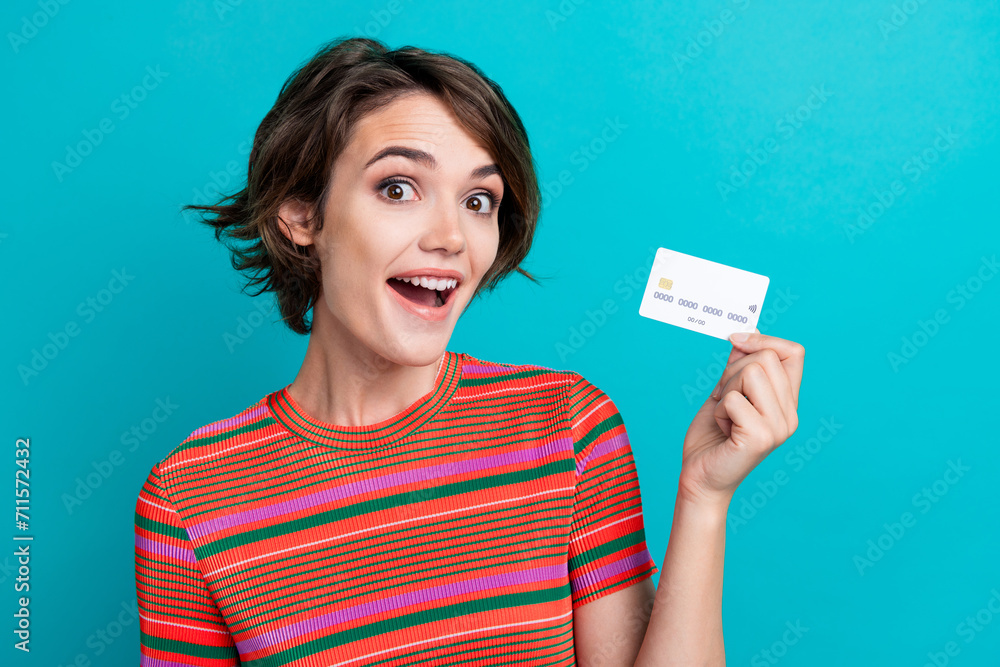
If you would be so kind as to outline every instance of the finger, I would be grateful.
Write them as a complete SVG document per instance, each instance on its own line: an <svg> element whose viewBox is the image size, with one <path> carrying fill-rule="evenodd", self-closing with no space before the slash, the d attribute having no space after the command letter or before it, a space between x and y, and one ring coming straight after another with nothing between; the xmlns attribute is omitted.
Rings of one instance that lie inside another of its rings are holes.
<svg viewBox="0 0 1000 667"><path fill-rule="evenodd" d="M728 438L736 445L737 449L749 455L749 459L759 462L767 453L762 445L768 441L768 426L765 420L745 396L736 391L726 393L716 407L714 415L717 421L725 422L730 425L728 430L724 429Z"/></svg>
<svg viewBox="0 0 1000 667"><path fill-rule="evenodd" d="M786 423L790 431L794 431L798 424L795 401L789 379L782 366L776 352L771 347L749 354L726 367L712 395L718 401L721 397L723 388L735 374L751 363L758 363L763 367L781 406Z"/></svg>
<svg viewBox="0 0 1000 667"><path fill-rule="evenodd" d="M733 345L746 353L751 353L761 349L770 348L777 353L782 366L788 376L796 409L798 404L798 398L801 382L805 350L801 344L780 338L757 333L748 334L745 341L732 340Z"/></svg>
<svg viewBox="0 0 1000 667"><path fill-rule="evenodd" d="M759 415L763 418L767 428L767 433L757 433L759 437L765 438L770 445L779 444L787 439L792 430L765 369L759 363L751 362L739 371L723 388L723 396L734 391L747 398ZM731 417L734 429L743 426Z"/></svg>
<svg viewBox="0 0 1000 667"><path fill-rule="evenodd" d="M726 366L729 366L732 362L740 359L747 356L748 352L745 352L738 347L734 345L731 350L728 358L727 359ZM754 333L759 333L755 327ZM717 385L717 389L720 385Z"/></svg>

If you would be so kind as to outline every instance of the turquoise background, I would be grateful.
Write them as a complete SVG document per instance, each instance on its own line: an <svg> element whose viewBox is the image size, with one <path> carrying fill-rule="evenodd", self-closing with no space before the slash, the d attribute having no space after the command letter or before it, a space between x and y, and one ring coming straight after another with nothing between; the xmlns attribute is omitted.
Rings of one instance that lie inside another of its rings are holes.
<svg viewBox="0 0 1000 667"><path fill-rule="evenodd" d="M249 141L287 76L328 39L356 34L461 55L499 82L526 123L546 196L535 244L525 267L547 279L538 287L517 275L462 316L449 347L490 360L574 369L611 395L625 419L639 471L650 551L659 566L667 548L684 432L721 370L731 344L638 316L639 296L623 288L625 275L648 276L652 249L662 246L770 276L760 330L802 343L807 351L797 432L748 476L733 501L727 535L724 622L728 665L900 665L996 663L1000 642L1000 578L996 350L1000 281L985 267L999 247L997 190L1000 12L996 2L585 2L226 2L4 2L0 17L5 94L4 218L0 223L4 366L2 422L7 475L14 476L14 438L31 437L31 656L13 650L13 546L0 548L3 664L65 665L82 653L94 666L138 664L138 623L107 643L96 635L134 602L133 515L137 494L151 466L196 428L234 414L295 377L308 340L266 320L231 351L223 339L257 310L220 244L180 208L217 183L234 191L243 177ZM117 449L123 457L88 498L68 512L63 497ZM79 329L40 373L23 381L18 369L71 322ZM120 438L152 416L158 400L175 404L170 416L129 452ZM68 173L52 168L103 122L113 129ZM98 312L77 309L123 270L135 277ZM568 352L561 347L608 298L616 309ZM127 110L119 99L146 78L145 99ZM808 628L794 644L784 643L785 623ZM881 542L881 556L865 567L856 561ZM608 121L620 124L611 142L597 142ZM746 162L764 146L778 147L758 163ZM894 526L907 511L913 517L901 536ZM967 468L961 477L946 475L950 463Z"/></svg>

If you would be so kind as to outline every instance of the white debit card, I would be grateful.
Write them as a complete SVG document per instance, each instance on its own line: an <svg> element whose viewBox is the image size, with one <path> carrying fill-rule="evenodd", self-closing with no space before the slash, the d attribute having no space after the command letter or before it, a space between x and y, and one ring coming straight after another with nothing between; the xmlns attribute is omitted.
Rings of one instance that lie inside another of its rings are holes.
<svg viewBox="0 0 1000 667"><path fill-rule="evenodd" d="M639 315L722 339L735 332L752 332L756 326L769 282L769 277L660 247L657 251L639 308Z"/></svg>

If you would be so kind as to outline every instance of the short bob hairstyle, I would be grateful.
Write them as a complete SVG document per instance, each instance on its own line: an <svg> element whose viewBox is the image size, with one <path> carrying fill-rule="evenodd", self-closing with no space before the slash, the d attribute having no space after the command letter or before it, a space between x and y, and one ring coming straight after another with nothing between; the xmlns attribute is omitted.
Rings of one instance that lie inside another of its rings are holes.
<svg viewBox="0 0 1000 667"><path fill-rule="evenodd" d="M228 245L234 269L253 273L244 287L263 285L254 295L274 290L283 321L296 333L309 334L313 326L305 317L318 298L321 284L319 261L312 246L297 246L281 232L277 213L282 202L292 198L317 207L317 230L321 228L334 162L349 142L358 119L409 92L430 92L452 109L465 130L483 145L499 166L506 193L498 213L499 245L496 258L478 286L473 299L484 289L491 291L508 274L515 270L534 282L539 282L519 265L530 250L542 199L526 130L500 87L471 63L446 53L430 52L409 45L390 51L381 42L366 38L341 38L329 42L286 80L274 104L257 129L250 154L245 188L208 206L186 205L181 210L198 209L206 212L200 221L214 227L216 240L224 233L230 238L249 242L247 246Z"/></svg>

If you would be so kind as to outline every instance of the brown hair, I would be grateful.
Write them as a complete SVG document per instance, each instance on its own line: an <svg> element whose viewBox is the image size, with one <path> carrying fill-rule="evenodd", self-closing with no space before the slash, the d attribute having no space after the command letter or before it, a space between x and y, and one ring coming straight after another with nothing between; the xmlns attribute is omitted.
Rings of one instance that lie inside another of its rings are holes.
<svg viewBox="0 0 1000 667"><path fill-rule="evenodd" d="M490 152L500 169L506 193L499 211L499 245L496 258L469 303L484 289L491 292L508 273L515 270L538 284L538 280L518 266L530 249L542 201L525 127L500 87L472 63L445 53L431 52L407 45L392 51L380 42L369 38L340 38L327 43L307 62L286 79L275 103L258 127L249 159L246 187L234 195L225 196L214 206L185 205L182 210L199 209L216 215L200 221L214 227L217 241L224 232L229 238L252 242L247 247L229 246L233 268L254 273L245 287L262 285L255 295L274 290L283 320L295 333L308 334L313 326L305 317L318 297L321 284L319 261L312 246L297 246L279 230L278 209L289 198L316 205L321 229L333 164L351 138L352 129L362 117L408 92L431 92L452 109L464 128Z"/></svg>

